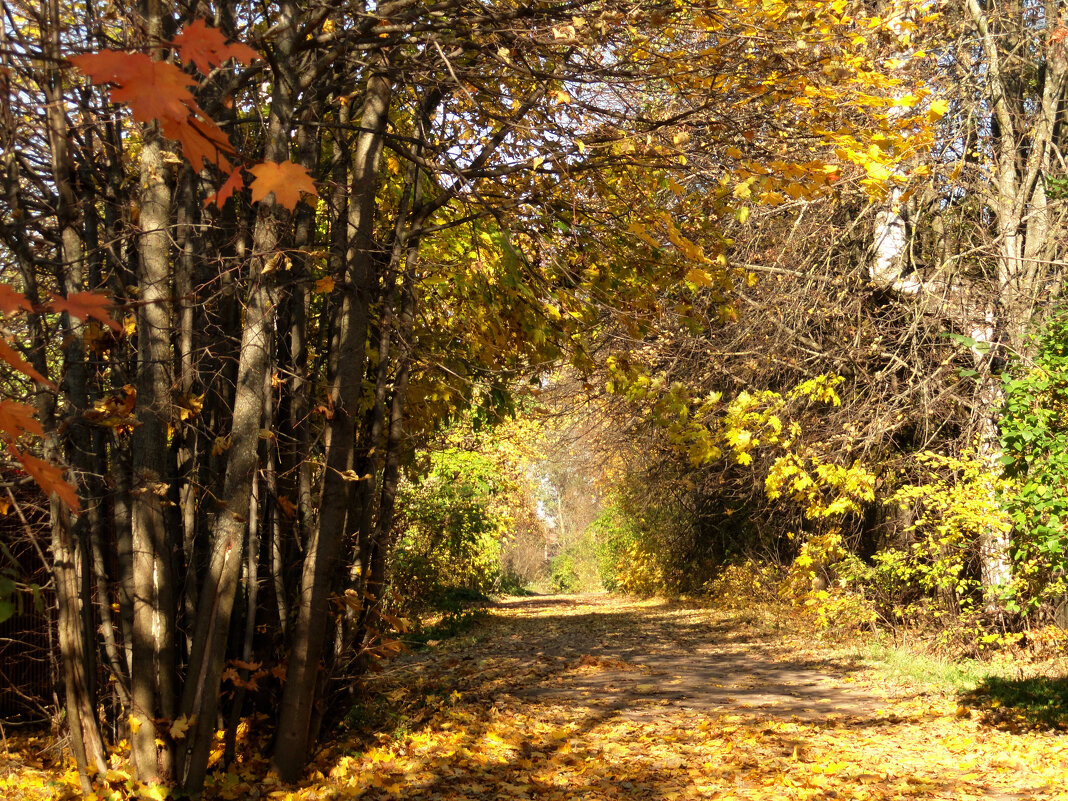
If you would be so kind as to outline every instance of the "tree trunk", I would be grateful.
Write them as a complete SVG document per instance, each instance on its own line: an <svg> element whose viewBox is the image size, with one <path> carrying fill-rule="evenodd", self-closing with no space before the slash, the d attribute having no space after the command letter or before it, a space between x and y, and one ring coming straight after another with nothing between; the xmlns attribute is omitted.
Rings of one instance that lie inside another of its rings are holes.
<svg viewBox="0 0 1068 801"><path fill-rule="evenodd" d="M185 792L198 793L203 786L218 713L218 698L234 600L243 564L248 513L254 473L258 465L259 439L265 404L265 387L273 366L272 343L277 299L273 288L276 265L283 255L280 249L291 214L268 198L259 203L255 226L233 410L225 473L217 513L211 529L211 558L201 591L187 678L180 707L191 722L180 761L180 783ZM272 98L265 154L266 160L288 161L289 140L294 114L296 83L290 70L298 31L297 6L291 2L283 2L279 11Z"/></svg>
<svg viewBox="0 0 1068 801"><path fill-rule="evenodd" d="M350 494L353 490L356 421L362 393L370 301L375 283L373 240L373 219L378 183L378 169L391 95L391 82L386 75L378 71L369 78L360 120L361 129L352 158L351 185L358 194L349 204L349 244L336 332L338 370L331 393L333 409L318 525L307 543L298 604L298 614L291 636L291 648L273 764L285 781L295 781L302 771L307 755L320 666L328 621L328 597L337 572L337 559L345 535Z"/></svg>

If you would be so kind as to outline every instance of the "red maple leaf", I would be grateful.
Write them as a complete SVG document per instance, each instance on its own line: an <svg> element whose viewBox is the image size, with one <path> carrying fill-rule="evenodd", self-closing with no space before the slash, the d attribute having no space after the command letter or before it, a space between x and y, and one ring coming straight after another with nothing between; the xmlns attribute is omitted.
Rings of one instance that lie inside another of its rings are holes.
<svg viewBox="0 0 1068 801"><path fill-rule="evenodd" d="M43 460L21 451L9 445L9 449L12 453L22 464L26 471L47 494L55 493L64 504L74 511L78 511L80 507L80 502L72 485L64 479L62 469Z"/></svg>
<svg viewBox="0 0 1068 801"><path fill-rule="evenodd" d="M227 137L215 122L205 117L190 115L181 125L163 125L164 135L178 141L187 160L198 170L202 169L201 164L213 165L224 171L230 167L230 163L223 153L234 153Z"/></svg>
<svg viewBox="0 0 1068 801"><path fill-rule="evenodd" d="M0 284L0 310L6 314L10 314L20 309L27 311L32 311L33 309L29 301L23 294L16 291L8 284Z"/></svg>
<svg viewBox="0 0 1068 801"><path fill-rule="evenodd" d="M247 65L260 56L255 50L241 43L227 44L224 35L217 28L209 27L203 20L198 19L187 26L171 43L176 49L184 64L192 64L203 74L207 75L212 67L219 66L231 58Z"/></svg>
<svg viewBox="0 0 1068 801"><path fill-rule="evenodd" d="M72 64L92 79L94 83L123 83L131 78L131 64L139 58L147 58L147 56L114 50L102 50L98 52L72 56L69 59Z"/></svg>
<svg viewBox="0 0 1068 801"><path fill-rule="evenodd" d="M33 434L39 436L43 436L44 432L39 422L34 416L34 409L28 405L10 400L0 400L0 431L6 432L11 438L16 438L23 433Z"/></svg>
<svg viewBox="0 0 1068 801"><path fill-rule="evenodd" d="M51 292L51 302L47 305L54 311L58 313L66 312L73 317L83 321L91 317L97 319L119 333L123 330L121 325L110 316L110 310L113 305L111 300L106 296L92 292L78 292L70 294L65 298Z"/></svg>
<svg viewBox="0 0 1068 801"><path fill-rule="evenodd" d="M227 179L214 194L210 195L204 202L205 207L214 203L221 210L233 193L244 186L242 175L243 169L240 166L235 168Z"/></svg>
<svg viewBox="0 0 1068 801"><path fill-rule="evenodd" d="M149 122L155 119L183 123L197 103L189 88L196 86L196 82L174 65L163 61L155 61L145 54L108 50L96 53L72 57L71 62L97 83L111 83L115 85L110 94L112 101L126 103L130 108L134 119L141 122Z"/></svg>
<svg viewBox="0 0 1068 801"><path fill-rule="evenodd" d="M56 386L33 367L2 337L0 337L0 360L6 363L39 383L52 388Z"/></svg>
<svg viewBox="0 0 1068 801"><path fill-rule="evenodd" d="M155 61L142 54L135 54L132 74L113 89L111 95L112 101L125 103L130 107L133 118L141 123L159 119L164 126L169 122L184 123L197 105L189 87L196 87L196 82L174 65L163 61Z"/></svg>
<svg viewBox="0 0 1068 801"><path fill-rule="evenodd" d="M318 192L314 182L305 168L292 162L281 162L265 161L250 168L249 172L256 178L251 185L252 201L256 202L264 199L273 192L276 203L293 212L303 193L317 197Z"/></svg>
<svg viewBox="0 0 1068 801"><path fill-rule="evenodd" d="M145 54L105 50L97 53L72 57L71 62L97 83L110 83L114 85L110 95L113 101L127 104L135 120L146 123L158 119L164 136L179 142L187 159L198 170L205 164L214 165L224 170L230 166L223 154L233 152L227 137L217 124L204 115L190 90L197 82L173 64L153 60Z"/></svg>

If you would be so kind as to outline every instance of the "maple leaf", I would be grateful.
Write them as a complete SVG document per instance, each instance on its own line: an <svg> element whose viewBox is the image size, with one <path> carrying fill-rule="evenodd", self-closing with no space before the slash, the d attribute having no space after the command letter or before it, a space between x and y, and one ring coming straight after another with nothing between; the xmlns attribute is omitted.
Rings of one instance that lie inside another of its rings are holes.
<svg viewBox="0 0 1068 801"><path fill-rule="evenodd" d="M295 209L303 193L317 197L318 192L314 182L305 168L292 162L280 162L266 161L256 165L249 170L255 178L251 186L252 202L261 201L273 192L276 203L291 211Z"/></svg>
<svg viewBox="0 0 1068 801"><path fill-rule="evenodd" d="M97 53L71 57L71 63L97 83L111 83L115 85L110 94L112 101L128 104L135 121L149 122L155 119L181 124L197 106L189 87L196 87L196 82L179 68L167 62L155 61L145 54L110 50L103 50Z"/></svg>
<svg viewBox="0 0 1068 801"><path fill-rule="evenodd" d="M287 497L283 496L279 496L277 499L277 504L285 517L290 519L294 518L298 510L296 505Z"/></svg>
<svg viewBox="0 0 1068 801"><path fill-rule="evenodd" d="M80 511L80 502L72 485L63 478L63 470L58 466L9 446L9 450L21 463L26 471L46 494L55 493L64 504L73 511Z"/></svg>
<svg viewBox="0 0 1068 801"><path fill-rule="evenodd" d="M224 171L231 166L223 154L234 152L226 135L214 121L197 114L190 114L181 124L166 120L162 126L164 135L179 142L186 158L197 170L201 169L201 164L213 165Z"/></svg>
<svg viewBox="0 0 1068 801"><path fill-rule="evenodd" d="M20 309L27 311L33 311L32 306L29 301L23 294L16 291L8 284L0 284L0 310L6 314L10 314Z"/></svg>
<svg viewBox="0 0 1068 801"><path fill-rule="evenodd" d="M4 338L0 337L0 361L5 362L11 366L39 383L52 388L56 386L28 363Z"/></svg>
<svg viewBox="0 0 1068 801"><path fill-rule="evenodd" d="M105 296L94 292L78 292L70 294L65 298L51 292L52 301L48 304L52 310L58 313L66 312L73 317L83 321L91 317L96 319L118 332L122 332L122 326L110 316L110 310L113 304L111 300Z"/></svg>
<svg viewBox="0 0 1068 801"><path fill-rule="evenodd" d="M165 124L169 122L184 123L189 116L190 110L196 107L196 102L188 88L196 85L190 77L173 64L154 60L137 53L139 68L135 74L111 91L112 101L127 103L135 120L146 123L156 119Z"/></svg>
<svg viewBox="0 0 1068 801"><path fill-rule="evenodd" d="M5 399L0 401L0 431L4 431L13 437L17 437L24 432L43 437L44 432L39 422L34 416L34 409L29 405Z"/></svg>
<svg viewBox="0 0 1068 801"><path fill-rule="evenodd" d="M225 170L229 164L222 154L234 152L227 137L216 123L203 114L190 90L198 84L174 64L154 60L144 54L104 50L97 53L71 57L71 62L95 82L115 84L110 94L112 101L128 105L135 120L145 123L157 120L165 137L179 142L186 157L195 168L200 169L202 164L211 164Z"/></svg>
<svg viewBox="0 0 1068 801"><path fill-rule="evenodd" d="M236 167L230 174L226 181L220 186L218 190L207 198L204 202L205 207L212 204L216 205L221 210L233 193L244 186L242 175L243 171L241 167Z"/></svg>
<svg viewBox="0 0 1068 801"><path fill-rule="evenodd" d="M190 716L183 715L173 721L170 727L170 736L174 739L181 739L185 736L190 726L194 724L197 716L195 714Z"/></svg>
<svg viewBox="0 0 1068 801"><path fill-rule="evenodd" d="M131 78L131 61L140 57L147 58L147 56L115 50L102 50L98 52L79 55L69 57L69 61L78 69L92 79L94 83L122 83Z"/></svg>
<svg viewBox="0 0 1068 801"><path fill-rule="evenodd" d="M177 50L183 62L192 64L202 73L206 75L213 68L232 58L246 65L261 57L255 50L241 43L227 44L225 37L219 29L208 26L203 19L198 19L187 26L171 43Z"/></svg>

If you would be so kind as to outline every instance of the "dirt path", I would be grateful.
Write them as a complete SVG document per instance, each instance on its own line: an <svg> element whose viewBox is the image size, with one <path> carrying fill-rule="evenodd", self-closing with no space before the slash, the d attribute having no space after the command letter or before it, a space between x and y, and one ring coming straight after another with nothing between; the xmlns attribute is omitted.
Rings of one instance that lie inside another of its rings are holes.
<svg viewBox="0 0 1068 801"><path fill-rule="evenodd" d="M496 611L507 618L561 618L569 622L548 627L544 633L536 626L513 638L536 648L538 655L565 663L552 679L521 690L518 697L563 703L629 719L669 713L709 713L731 709L754 711L770 718L818 720L857 718L874 715L885 704L877 697L848 685L850 667L829 661L817 663L783 652L751 626L736 620L711 621L686 607L623 605L605 596L561 597L507 600Z"/></svg>
<svg viewBox="0 0 1068 801"><path fill-rule="evenodd" d="M1012 733L983 727L971 717L957 717L956 699L892 687L851 661L821 658L826 651L749 618L675 604L624 601L592 596L512 599L492 609L488 622L469 638L443 643L394 663L374 682L383 706L395 714L393 730L379 736L379 746L358 754L335 751L320 759L331 792L321 783L307 787L307 797L393 798L462 801L515 798L542 801L581 799L901 799L905 798L1068 799L1068 744L1060 734Z"/></svg>

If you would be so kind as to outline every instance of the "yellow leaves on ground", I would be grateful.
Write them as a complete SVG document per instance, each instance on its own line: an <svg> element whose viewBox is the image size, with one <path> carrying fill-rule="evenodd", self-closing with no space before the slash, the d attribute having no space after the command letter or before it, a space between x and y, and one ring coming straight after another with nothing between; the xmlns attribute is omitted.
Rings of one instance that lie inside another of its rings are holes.
<svg viewBox="0 0 1068 801"><path fill-rule="evenodd" d="M866 801L913 798L987 798L1014 791L1019 797L1068 798L1058 779L1068 747L1056 737L1036 734L1016 735L980 730L973 720L956 718L954 702L939 696L885 698L875 678L860 672L849 676L854 697L876 699L875 711L848 708L816 719L770 714L748 702L761 690L757 684L715 709L665 703L665 682L644 662L691 650L694 642L715 640L714 630L729 632L721 647L759 671L778 661L797 665L821 659L819 652L781 638L763 639L744 624L707 611L645 602L563 600L538 607L536 598L531 609L514 608L497 612L478 644L448 647L420 657L374 687L384 693L394 681L417 682L419 693L407 694L409 715L419 708L429 716L410 731L378 736L372 748L340 747L332 762L319 765L326 777L297 790L272 794L283 801L323 798L564 801L568 799L792 799L850 798ZM579 654L588 647L599 651L616 642L627 659ZM695 636L689 644L675 641L680 630Z"/></svg>
<svg viewBox="0 0 1068 801"><path fill-rule="evenodd" d="M638 602L602 597L518 599L495 610L481 632L405 658L373 680L365 697L389 712L360 735L330 743L298 786L284 786L268 773L265 758L246 749L265 746L265 729L252 744L252 722L239 727L239 761L210 778L204 800L262 798L277 801L391 801L480 801L661 800L782 801L1011 798L1068 799L1063 781L1068 745L1058 732L1013 732L985 727L976 716L959 713L956 699L920 687L899 688L799 629L797 621L775 618L749 605L738 614L654 601ZM80 798L75 771L49 770L37 760L46 743L39 742L0 759L0 797L14 801ZM116 755L106 775L94 777L94 801L168 797L165 789L136 783ZM766 702L776 692L781 703Z"/></svg>

